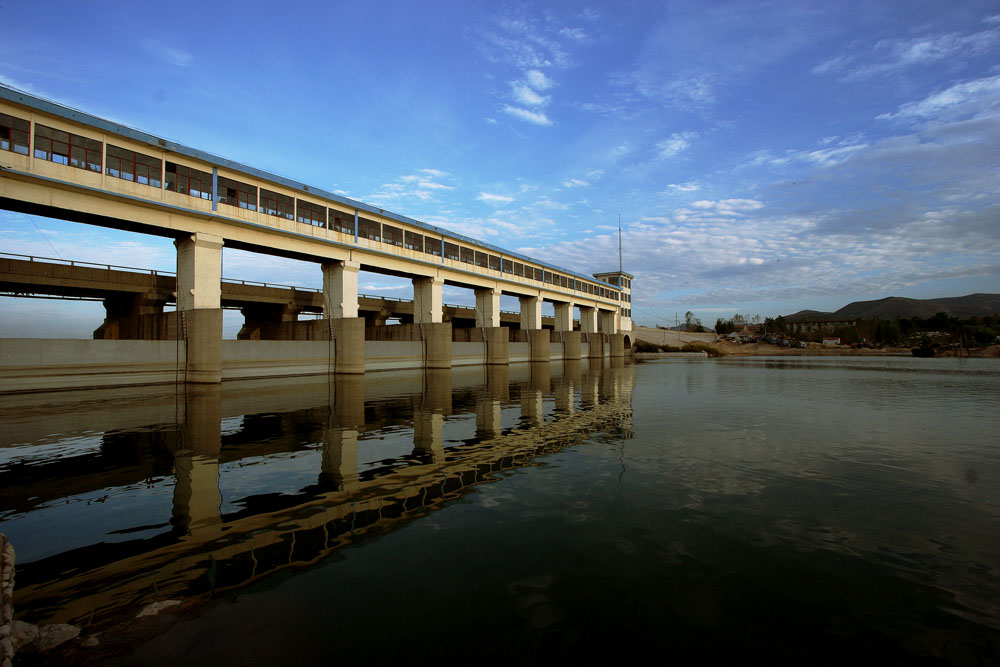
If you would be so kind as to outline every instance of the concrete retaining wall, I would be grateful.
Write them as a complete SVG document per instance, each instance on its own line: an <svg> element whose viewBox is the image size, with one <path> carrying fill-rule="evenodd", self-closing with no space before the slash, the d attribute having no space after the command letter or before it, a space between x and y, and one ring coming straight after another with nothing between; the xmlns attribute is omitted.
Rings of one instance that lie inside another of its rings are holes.
<svg viewBox="0 0 1000 667"><path fill-rule="evenodd" d="M365 341L365 371L372 371L406 369L423 367L424 342L418 341Z"/></svg>
<svg viewBox="0 0 1000 667"><path fill-rule="evenodd" d="M229 340L223 340L222 345L222 380L308 375L329 373L332 369L333 341Z"/></svg>
<svg viewBox="0 0 1000 667"><path fill-rule="evenodd" d="M454 342L452 345L452 366L480 365L485 363L486 355L486 349L484 343L480 342Z"/></svg>
<svg viewBox="0 0 1000 667"><path fill-rule="evenodd" d="M18 339L0 339L0 392L62 390L83 388L171 383L183 378L184 343L175 341Z"/></svg>
<svg viewBox="0 0 1000 667"><path fill-rule="evenodd" d="M511 342L509 345L509 359L510 363L528 362L531 360L530 347L530 343L526 342Z"/></svg>

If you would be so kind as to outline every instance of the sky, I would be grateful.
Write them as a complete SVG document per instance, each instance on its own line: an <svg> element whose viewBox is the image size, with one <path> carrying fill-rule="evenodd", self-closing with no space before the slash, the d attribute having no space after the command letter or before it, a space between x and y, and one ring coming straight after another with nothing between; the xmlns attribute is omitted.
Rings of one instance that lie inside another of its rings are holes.
<svg viewBox="0 0 1000 667"><path fill-rule="evenodd" d="M587 274L617 269L620 215L624 269L633 274L633 318L638 325L671 325L689 311L709 325L737 313L772 317L804 309L835 310L852 301L897 296L928 298L1000 291L1000 3L971 1L715 2L298 2L131 3L34 0L0 4L0 81L21 90L200 149ZM174 249L168 240L0 211L0 251L166 270L174 267ZM88 337L104 316L100 304L5 298L0 298L0 336ZM319 266L228 249L223 256L225 277L320 287ZM365 273L362 293L410 298L409 282ZM472 292L449 287L446 303L472 303ZM231 312L225 328L233 336L240 317Z"/></svg>

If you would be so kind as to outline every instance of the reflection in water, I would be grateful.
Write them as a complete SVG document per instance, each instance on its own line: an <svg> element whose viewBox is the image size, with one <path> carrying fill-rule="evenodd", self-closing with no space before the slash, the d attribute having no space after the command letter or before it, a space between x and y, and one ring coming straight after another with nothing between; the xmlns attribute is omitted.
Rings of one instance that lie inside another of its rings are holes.
<svg viewBox="0 0 1000 667"><path fill-rule="evenodd" d="M687 663L769 657L774 662L992 664L1000 653L1000 452L997 448L1000 365L996 360L803 358L779 359L670 360L615 367L594 361L240 383L180 395L161 389L9 397L0 413L0 527L18 548L17 614L26 620L64 620L98 631L147 602L166 599L221 600L133 650L120 664L312 664L336 659L412 658L416 651L510 659L588 659L667 650Z"/></svg>
<svg viewBox="0 0 1000 667"><path fill-rule="evenodd" d="M95 629L154 600L195 597L240 587L288 566L320 562L342 545L355 544L464 495L470 487L578 440L575 434L598 431L628 419L631 369L611 362L581 371L580 362L487 367L476 372L448 370L264 382L247 382L146 393L137 397L133 390L48 395L44 406L22 396L5 417L12 426L3 443L7 453L0 474L2 529L18 547L16 606L20 618L32 622L67 622ZM465 423L474 424L474 437L454 439ZM582 388L585 410L574 407ZM519 411L505 428L505 413ZM95 412L95 403L117 407Z"/></svg>

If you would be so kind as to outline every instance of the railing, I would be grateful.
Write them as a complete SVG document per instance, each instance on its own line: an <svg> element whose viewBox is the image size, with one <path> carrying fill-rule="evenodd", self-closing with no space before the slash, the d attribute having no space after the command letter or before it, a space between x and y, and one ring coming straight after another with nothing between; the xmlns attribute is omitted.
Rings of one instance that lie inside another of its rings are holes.
<svg viewBox="0 0 1000 667"><path fill-rule="evenodd" d="M75 267L90 267L108 270L123 270L141 273L147 273L151 275L176 277L176 272L108 264L104 264L74 260L67 260L60 258L55 258L0 252L0 256L15 258L32 262L41 261ZM287 289L306 292L321 293L322 289L257 281L227 278L223 277L221 281L226 283L269 288Z"/></svg>
<svg viewBox="0 0 1000 667"><path fill-rule="evenodd" d="M152 275L176 276L175 272L140 268L108 264L104 264L74 260L67 260L60 258L55 258L34 256L12 253L0 252L0 256L19 258L30 262L41 261L69 266L90 267L98 268L108 270L124 270L142 273L148 273Z"/></svg>

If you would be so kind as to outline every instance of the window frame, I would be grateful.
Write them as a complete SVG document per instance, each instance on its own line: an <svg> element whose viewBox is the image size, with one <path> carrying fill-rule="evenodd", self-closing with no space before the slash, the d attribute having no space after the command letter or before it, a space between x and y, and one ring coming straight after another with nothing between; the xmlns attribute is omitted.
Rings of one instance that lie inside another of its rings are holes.
<svg viewBox="0 0 1000 667"><path fill-rule="evenodd" d="M31 154L31 121L0 112L0 149L27 156ZM19 143L15 137L15 134L22 134L24 143ZM23 146L23 151L17 150L18 146ZM23 123L24 129L17 126Z"/></svg>

